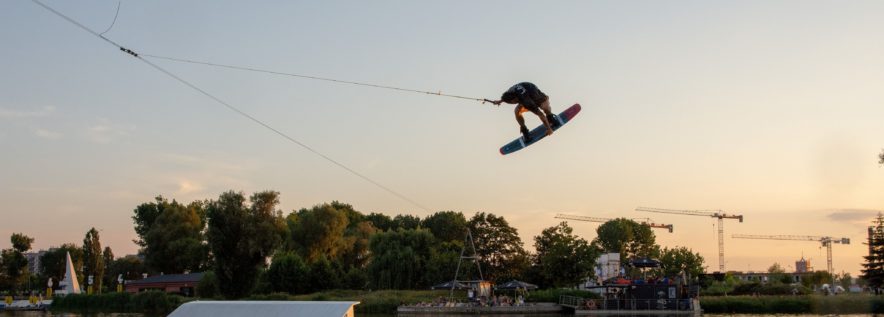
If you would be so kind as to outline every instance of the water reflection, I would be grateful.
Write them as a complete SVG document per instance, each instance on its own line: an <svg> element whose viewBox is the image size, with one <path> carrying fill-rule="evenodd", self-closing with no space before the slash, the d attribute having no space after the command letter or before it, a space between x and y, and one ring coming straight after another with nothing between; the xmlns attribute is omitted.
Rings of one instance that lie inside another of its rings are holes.
<svg viewBox="0 0 884 317"><path fill-rule="evenodd" d="M0 311L0 317L165 317L133 313L92 313L88 314L76 313L58 313L38 311ZM520 314L468 315L447 314L415 315L411 314L398 316L394 314L358 314L357 312L356 317L460 317L468 316L473 317L553 317L574 316L566 314ZM820 317L827 316L850 317L867 317L878 316L871 314L828 315L813 315L807 314L795 315L773 314L738 314L734 315L720 314L703 314L702 317ZM622 315L630 317L665 317L665 315Z"/></svg>
<svg viewBox="0 0 884 317"><path fill-rule="evenodd" d="M0 317L164 317L162 316L158 316L134 313L66 313L43 311L0 311Z"/></svg>

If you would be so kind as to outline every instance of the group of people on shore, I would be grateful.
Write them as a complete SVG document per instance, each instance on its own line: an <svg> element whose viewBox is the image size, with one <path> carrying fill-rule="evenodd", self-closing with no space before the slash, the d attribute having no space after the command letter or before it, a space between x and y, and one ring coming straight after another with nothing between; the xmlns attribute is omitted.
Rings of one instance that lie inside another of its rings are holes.
<svg viewBox="0 0 884 317"><path fill-rule="evenodd" d="M519 295L515 297L504 295L495 295L493 296L482 296L469 301L450 300L444 297L439 297L430 302L421 302L413 305L419 307L493 307L522 306L526 305L523 296Z"/></svg>

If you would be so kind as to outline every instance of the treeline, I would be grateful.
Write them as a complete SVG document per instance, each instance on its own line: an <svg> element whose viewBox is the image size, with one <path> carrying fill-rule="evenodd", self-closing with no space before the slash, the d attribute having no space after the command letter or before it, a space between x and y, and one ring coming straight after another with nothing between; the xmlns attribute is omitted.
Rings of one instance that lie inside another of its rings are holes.
<svg viewBox="0 0 884 317"><path fill-rule="evenodd" d="M619 252L623 261L637 257L659 258L665 266L658 274L673 275L683 271L694 277L702 273L703 258L686 248L659 248L650 227L625 218L612 220L599 226L596 239L588 241L578 236L565 221L545 229L532 239L535 252L528 252L516 229L502 216L480 211L470 216L454 211L440 211L424 217L360 212L347 203L333 202L283 213L279 208L279 193L274 191L257 192L248 197L241 192L229 191L214 199L184 203L162 197L136 206L132 217L140 255L115 259L109 248L101 249L97 230L90 230L81 246L71 243L52 249L41 257L42 273L34 285L46 285L46 279L60 280L64 274L64 256L69 251L82 284L85 276L94 275L101 284L93 285L96 292L107 291L117 285L116 278L121 275L126 280L140 279L143 274L176 274L190 272L206 272L196 291L200 297L242 298L255 294L283 293L302 294L335 289L371 290L388 289L398 290L425 289L453 278L462 251L479 256L482 277L497 283L517 279L548 287L571 287L594 275L595 261L602 252ZM465 260L458 274L460 280L479 279L479 270L474 263ZM4 285L4 289L21 289L19 285ZM3 272L9 266L4 251ZM472 237L472 243L465 238L468 230ZM16 241L23 239L14 235Z"/></svg>
<svg viewBox="0 0 884 317"><path fill-rule="evenodd" d="M293 294L301 294L333 289L423 289L452 279L465 246L481 258L481 274L486 279L498 282L519 278L548 286L572 286L592 274L593 263L601 251L573 233L565 223L547 229L534 240L538 253L527 252L517 230L501 216L479 212L468 219L462 212L441 211L422 218L411 215L390 216L379 213L362 213L345 203L333 202L293 211L285 215L278 209L279 193L272 191L255 193L246 199L243 193L225 192L216 200L181 203L161 197L137 207L133 218L147 269L167 274L191 271L211 271L197 289L201 296L239 298L255 293L283 292ZM474 263L464 262L459 273L459 279L479 279L479 270ZM474 243L467 245L466 235L469 229Z"/></svg>
<svg viewBox="0 0 884 317"><path fill-rule="evenodd" d="M529 281L544 287L571 287L594 275L594 263L602 252L619 252L624 259L646 256L668 260L665 273L675 274L684 270L695 276L702 272L702 257L685 248L661 249L655 242L655 236L649 227L627 219L616 219L600 226L596 240L588 241L574 234L573 229L564 222L545 229L533 239L536 252L528 252L516 229L502 216L480 211L469 217L460 212L442 211L421 218L413 215L387 215L380 213L361 213L346 203L332 202L292 211L285 215L278 209L279 193L274 191L257 192L247 198L242 192L231 191L221 194L217 199L182 203L161 197L136 207L133 217L147 271L170 273L208 271L196 292L202 297L240 298L253 294L281 292L293 294L304 294L333 289L424 289L452 279L462 252L479 255L482 277L497 283L515 279ZM467 260L460 268L458 279L479 279L479 268ZM468 230L472 237L472 244L467 238Z"/></svg>

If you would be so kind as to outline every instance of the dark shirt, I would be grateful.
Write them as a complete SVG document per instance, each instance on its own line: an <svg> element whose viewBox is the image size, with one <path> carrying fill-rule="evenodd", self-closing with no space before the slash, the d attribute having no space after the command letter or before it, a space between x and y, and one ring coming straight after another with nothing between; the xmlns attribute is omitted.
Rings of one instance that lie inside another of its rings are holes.
<svg viewBox="0 0 884 317"><path fill-rule="evenodd" d="M529 82L523 82L515 85L510 88L502 95L501 100L509 101L515 98L518 99L518 102L532 112L536 112L542 103L548 100L548 96L538 89L537 86Z"/></svg>

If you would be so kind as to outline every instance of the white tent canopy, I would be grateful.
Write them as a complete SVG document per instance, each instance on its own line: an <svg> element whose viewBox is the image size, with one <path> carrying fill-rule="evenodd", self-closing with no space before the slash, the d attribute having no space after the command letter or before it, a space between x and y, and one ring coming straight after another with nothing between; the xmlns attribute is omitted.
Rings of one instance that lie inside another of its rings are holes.
<svg viewBox="0 0 884 317"><path fill-rule="evenodd" d="M257 316L268 317L350 317L354 316L353 307L360 302L309 301L194 301L182 305L167 317L253 317Z"/></svg>

